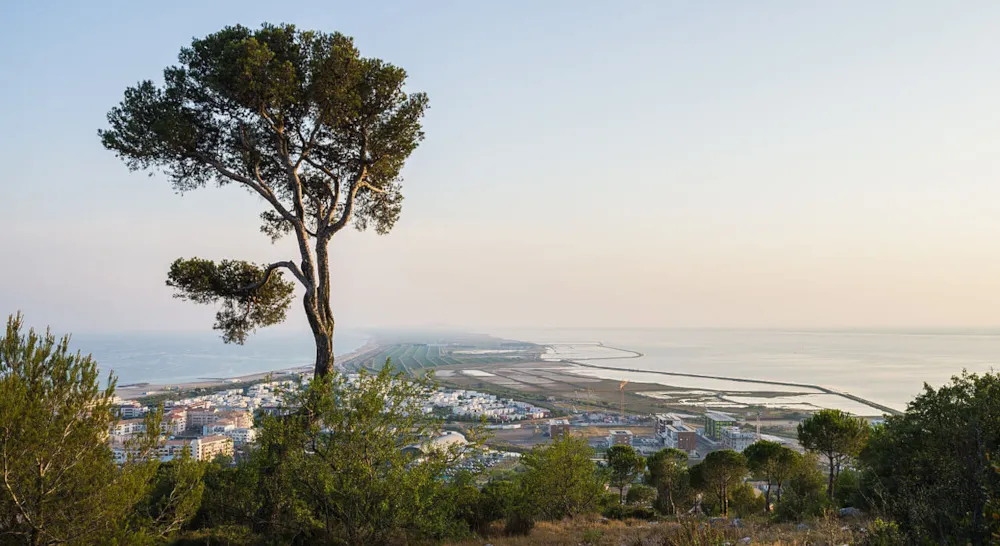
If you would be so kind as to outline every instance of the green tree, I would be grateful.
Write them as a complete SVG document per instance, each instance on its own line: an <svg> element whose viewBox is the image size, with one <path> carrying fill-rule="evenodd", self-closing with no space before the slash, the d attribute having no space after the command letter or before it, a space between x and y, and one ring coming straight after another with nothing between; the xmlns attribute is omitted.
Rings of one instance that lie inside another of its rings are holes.
<svg viewBox="0 0 1000 546"><path fill-rule="evenodd" d="M828 503L828 499L825 493L825 481L815 455L811 455L795 457L797 462L788 476L784 494L776 509L776 514L779 519L789 521L801 521L805 519L822 515Z"/></svg>
<svg viewBox="0 0 1000 546"><path fill-rule="evenodd" d="M280 475L282 479L274 484L289 486L294 500L282 500L282 491L273 491L284 506L280 513L290 515L305 534L315 541L339 541L353 545L380 544L403 535L442 539L455 529L448 518L441 518L442 503L449 500L445 477L453 474L461 457L479 448L473 428L468 442L430 443L443 433L441 420L423 413L421 404L432 385L425 380L410 380L401 372L394 373L389 362L375 375L362 371L354 383L337 374L315 380L298 395L285 394L291 406L309 404L316 412L314 418L298 413L264 419L258 448L254 455L263 458L258 471L264 477ZM288 524L279 519L271 521L279 526Z"/></svg>
<svg viewBox="0 0 1000 546"><path fill-rule="evenodd" d="M835 501L839 507L853 507L861 509L869 509L870 505L862 488L862 483L863 473L855 469L846 468L842 470L837 478L835 486L835 498L831 500Z"/></svg>
<svg viewBox="0 0 1000 546"><path fill-rule="evenodd" d="M662 513L671 515L676 513L676 504L682 492L686 490L689 484L688 463L688 455L684 451L674 448L665 448L655 453L647 460L648 474L647 480L657 491L656 508Z"/></svg>
<svg viewBox="0 0 1000 546"><path fill-rule="evenodd" d="M733 450L722 450L709 453L705 458L703 462L696 465L697 471L692 468L692 485L707 493L712 494L718 500L720 513L724 516L728 516L731 492L742 483L748 472L747 461L743 455Z"/></svg>
<svg viewBox="0 0 1000 546"><path fill-rule="evenodd" d="M519 484L512 480L493 480L484 485L480 492L475 510L475 521L471 526L481 536L486 534L491 523L506 519L521 501Z"/></svg>
<svg viewBox="0 0 1000 546"><path fill-rule="evenodd" d="M470 537L473 532L485 531L489 524L480 509L484 506L481 501L482 493L475 483L479 476L477 472L463 469L455 473L443 484L437 484L429 490L431 496L428 500L428 509L424 510L416 522L419 535L433 539Z"/></svg>
<svg viewBox="0 0 1000 546"><path fill-rule="evenodd" d="M67 336L57 340L50 332L40 335L33 330L23 333L23 317L19 314L8 319L5 335L0 340L0 544L48 545L53 544L99 544L126 539L122 523L142 498L155 465L134 459L121 466L115 464L107 439L109 431L117 421L113 404L116 381L110 375L104 390L100 388L99 373L93 358L69 352ZM136 444L137 454L147 453L152 443L145 441Z"/></svg>
<svg viewBox="0 0 1000 546"><path fill-rule="evenodd" d="M993 467L1000 449L1000 375L989 373L980 375L964 373L938 389L927 386L908 406L905 414L887 417L885 424L874 428L870 441L860 457L862 491L878 511L896 521L915 543L925 541L943 544L996 544L993 534L1000 530L1000 522L991 506L1000 495L1000 476Z"/></svg>
<svg viewBox="0 0 1000 546"><path fill-rule="evenodd" d="M537 446L523 456L522 460L525 470L521 476L525 496L532 508L531 512L544 519L557 520L597 510L605 485L592 458L595 454L586 439L570 435L565 435L548 444Z"/></svg>
<svg viewBox="0 0 1000 546"><path fill-rule="evenodd" d="M798 425L798 437L802 446L825 457L829 467L827 496L832 498L834 494L835 480L843 464L860 453L866 443L871 427L862 419L854 417L840 410L824 409L811 416Z"/></svg>
<svg viewBox="0 0 1000 546"><path fill-rule="evenodd" d="M655 488L642 484L635 484L630 487L626 497L626 503L634 505L648 505L655 501L657 493Z"/></svg>
<svg viewBox="0 0 1000 546"><path fill-rule="evenodd" d="M140 531L129 541L134 544L144 542L152 544L160 542L176 535L193 518L200 507L205 486L203 479L208 464L194 461L185 450L180 457L158 466L155 476L151 481L147 495L132 511L132 527Z"/></svg>
<svg viewBox="0 0 1000 546"><path fill-rule="evenodd" d="M730 494L730 512L741 518L748 517L759 513L764 510L765 499L753 486L748 483L742 483L733 488Z"/></svg>
<svg viewBox="0 0 1000 546"><path fill-rule="evenodd" d="M610 484L619 490L619 504L624 504L628 487L645 469L645 459L635 451L632 446L616 445L609 448L604 456L609 472Z"/></svg>
<svg viewBox="0 0 1000 546"><path fill-rule="evenodd" d="M165 68L162 86L147 80L126 90L122 102L108 113L108 128L98 132L102 142L133 170L159 169L168 176L176 190L183 192L213 184L236 184L264 200L261 231L275 240L292 233L298 250L294 259L259 266L245 261L178 259L170 268L167 284L176 289L176 296L198 303L219 305L215 325L226 342L241 343L258 328L282 322L291 301L293 285L281 277L287 270L304 290L303 305L316 345L315 374L318 378L333 370L334 317L330 303L331 287L328 246L333 236L352 223L359 231L371 227L381 235L391 230L401 212L400 174L405 161L423 138L420 121L428 105L425 94L405 92L406 71L378 59L361 57L350 38L339 34L297 30L293 25L264 25L255 31L238 25L195 40L180 52L178 65Z"/></svg>
<svg viewBox="0 0 1000 546"><path fill-rule="evenodd" d="M754 479L761 480L766 482L764 511L769 513L771 505L771 498L772 486L777 490L777 499L780 503L781 487L797 463L798 454L792 450L776 442L763 440L750 445L742 453L747 459L749 469Z"/></svg>

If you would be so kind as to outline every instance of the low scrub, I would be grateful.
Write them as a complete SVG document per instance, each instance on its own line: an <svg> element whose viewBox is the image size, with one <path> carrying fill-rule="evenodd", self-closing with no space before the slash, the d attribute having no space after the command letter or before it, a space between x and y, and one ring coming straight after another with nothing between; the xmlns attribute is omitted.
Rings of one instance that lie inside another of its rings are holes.
<svg viewBox="0 0 1000 546"><path fill-rule="evenodd" d="M819 519L806 524L771 524L764 522L746 522L717 518L684 518L653 522L635 519L616 520L592 516L557 522L539 522L528 535L512 537L496 536L456 543L452 546L482 546L485 542L497 546L579 546L715 546L748 544L774 546L836 546L844 544L867 544L867 522L858 522L848 526L838 519Z"/></svg>

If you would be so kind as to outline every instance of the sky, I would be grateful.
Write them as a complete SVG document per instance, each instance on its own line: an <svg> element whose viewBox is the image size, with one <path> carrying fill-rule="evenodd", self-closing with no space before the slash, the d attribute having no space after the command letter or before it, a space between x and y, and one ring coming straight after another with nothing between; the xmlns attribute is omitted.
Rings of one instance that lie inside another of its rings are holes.
<svg viewBox="0 0 1000 546"><path fill-rule="evenodd" d="M409 2L266 1L72 2L14 0L0 4L0 106L5 128L0 134L0 313L24 311L29 323L71 332L197 330L210 328L214 309L173 299L164 282L168 264L177 257L236 258L259 262L296 257L292 240L273 244L257 231L261 202L235 187L175 194L164 177L132 172L100 145L96 133L127 86L159 76L189 41L233 24L286 23L353 36L363 55L384 59L408 70L410 90L429 94L425 140L404 167L404 214L389 236L344 231L333 242L334 309L340 326L573 327L986 327L1000 325L1000 3L994 1L690 2L683 1ZM297 305L283 329L302 330L306 324Z"/></svg>

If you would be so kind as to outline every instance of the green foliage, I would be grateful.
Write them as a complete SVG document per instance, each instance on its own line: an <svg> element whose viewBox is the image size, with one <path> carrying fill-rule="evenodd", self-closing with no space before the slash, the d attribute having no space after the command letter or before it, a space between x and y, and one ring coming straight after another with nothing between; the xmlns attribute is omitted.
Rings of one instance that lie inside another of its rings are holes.
<svg viewBox="0 0 1000 546"><path fill-rule="evenodd" d="M732 491L741 484L748 473L747 461L743 455L732 450L722 450L709 453L702 462L691 469L692 485L707 494L713 496L718 503L720 513L726 517L728 514Z"/></svg>
<svg viewBox="0 0 1000 546"><path fill-rule="evenodd" d="M647 461L648 473L646 481L655 488L657 494L654 506L660 513L672 515L677 512L676 504L686 501L690 493L690 478L688 470L688 455L683 451L673 448L665 448L653 454Z"/></svg>
<svg viewBox="0 0 1000 546"><path fill-rule="evenodd" d="M860 509L865 509L870 508L868 501L865 497L865 493L862 489L862 472L854 469L845 469L841 471L836 480L835 487L835 495L833 499L838 507L852 507Z"/></svg>
<svg viewBox="0 0 1000 546"><path fill-rule="evenodd" d="M115 380L110 376L104 391L100 389L97 365L91 358L69 352L67 336L58 341L50 332L40 336L33 330L23 334L23 320L20 314L8 320L5 334L0 340L0 501L0 543L47 544L95 544L123 540L130 535L122 523L142 497L155 466L133 460L120 467L115 464L105 438L116 420L113 410ZM150 448L150 442L142 441L133 446L140 453Z"/></svg>
<svg viewBox="0 0 1000 546"><path fill-rule="evenodd" d="M465 537L476 532L485 531L489 524L480 512L482 493L475 483L478 475L467 470L462 470L439 487L431 488L426 510L419 514L416 524L415 535L436 539Z"/></svg>
<svg viewBox="0 0 1000 546"><path fill-rule="evenodd" d="M827 491L828 497L833 497L836 477L844 463L859 455L867 441L871 427L862 419L854 417L840 410L825 409L816 413L798 425L798 438L803 447L826 457L829 469Z"/></svg>
<svg viewBox="0 0 1000 546"><path fill-rule="evenodd" d="M897 523L893 521L887 521L877 517L868 527L865 539L861 542L861 546L895 546L906 543L906 538L900 529Z"/></svg>
<svg viewBox="0 0 1000 546"><path fill-rule="evenodd" d="M651 505L656 498L657 494L656 489L650 486L642 484L635 484L630 487L626 497L626 502L631 505Z"/></svg>
<svg viewBox="0 0 1000 546"><path fill-rule="evenodd" d="M524 474L519 474L508 480L501 480L491 481L482 488L479 500L478 514L480 518L476 531L483 535L491 523L500 520L504 520L504 532L509 535L526 535L532 530L539 516L539 510L536 502L529 494L524 478Z"/></svg>
<svg viewBox="0 0 1000 546"><path fill-rule="evenodd" d="M175 297L202 304L220 304L213 329L221 331L225 342L245 343L246 337L258 328L278 324L284 320L293 295L294 285L282 279L282 272L241 261L223 260L217 264L209 260L195 258L187 260L179 259L171 264L166 285L176 289Z"/></svg>
<svg viewBox="0 0 1000 546"><path fill-rule="evenodd" d="M496 480L488 483L482 488L478 497L470 527L481 535L485 535L490 524L497 521L506 520L514 514L525 501L520 485L516 480Z"/></svg>
<svg viewBox="0 0 1000 546"><path fill-rule="evenodd" d="M778 492L777 498L780 502L780 494L784 483L798 462L799 456L795 451L775 442L767 441L759 441L750 445L743 451L743 455L747 458L749 471L755 479L764 481L768 484L765 492L763 508L765 512L770 512L772 487Z"/></svg>
<svg viewBox="0 0 1000 546"><path fill-rule="evenodd" d="M264 200L260 231L275 240L293 233L299 256L262 267L240 261L177 260L167 280L181 298L219 305L215 326L226 342L242 343L250 332L283 321L291 296L291 285L274 276L276 268L288 269L304 288L304 309L317 346L315 375L319 377L332 371L333 319L328 245L333 236L352 223L359 231L371 227L379 234L388 233L401 215L401 170L424 136L420 122L428 106L426 94L405 92L406 71L379 59L362 57L351 39L341 34L297 30L293 25L265 25L255 30L237 25L195 40L180 52L177 65L164 68L162 86L148 79L125 90L123 100L107 114L108 128L97 131L102 143L132 170L158 170L167 175L176 190L183 192L213 184L235 184Z"/></svg>
<svg viewBox="0 0 1000 546"><path fill-rule="evenodd" d="M764 509L765 503L765 497L759 494L754 487L747 483L743 483L734 487L730 493L730 513L738 517L743 518L761 513Z"/></svg>
<svg viewBox="0 0 1000 546"><path fill-rule="evenodd" d="M650 520L655 518L656 514L654 510L647 506L629 505L623 505L619 503L615 503L610 506L604 508L601 514L605 517L611 519L623 520L628 519L637 519Z"/></svg>
<svg viewBox="0 0 1000 546"><path fill-rule="evenodd" d="M432 445L427 441L441 434L442 421L421 411L420 403L430 384L410 380L386 366L377 374L362 372L356 385L340 375L332 375L303 386L303 390L284 394L290 408L309 408L280 417L263 417L256 449L249 454L249 459L232 470L220 468L208 474L217 491L208 491L199 520L210 526L231 521L248 526L257 534L279 540L353 544L377 544L406 537L437 540L464 536L481 520L476 510L480 495L469 474L455 472L460 455L479 448L474 428L468 444Z"/></svg>
<svg viewBox="0 0 1000 546"><path fill-rule="evenodd" d="M632 446L616 445L609 448L605 454L605 458L609 473L610 482L612 486L619 489L620 504L624 504L627 490L629 486L645 470L645 459L634 450Z"/></svg>
<svg viewBox="0 0 1000 546"><path fill-rule="evenodd" d="M603 530L599 529L586 529L581 535L581 540L583 544L588 545L595 544L599 544L604 535Z"/></svg>
<svg viewBox="0 0 1000 546"><path fill-rule="evenodd" d="M132 511L132 527L141 530L140 536L132 537L131 541L134 545L143 542L154 544L175 535L192 519L200 507L205 486L203 479L208 464L195 462L185 450L181 457L167 463L159 465L146 496Z"/></svg>
<svg viewBox="0 0 1000 546"><path fill-rule="evenodd" d="M779 520L786 521L800 521L822 515L828 504L823 475L819 468L819 464L814 456L799 456L797 461L787 479L787 483L783 488L783 495L776 508L776 515Z"/></svg>
<svg viewBox="0 0 1000 546"><path fill-rule="evenodd" d="M605 485L592 458L593 452L586 439L569 435L564 435L548 445L537 446L521 458L526 471L521 476L525 496L533 514L540 518L557 520L566 517L572 517L596 510Z"/></svg>
<svg viewBox="0 0 1000 546"><path fill-rule="evenodd" d="M354 193L355 221L360 230L372 224L379 233L390 230L400 211L399 174L404 162L423 137L420 122L428 103L425 94L404 92L406 71L378 59L361 57L352 39L340 34L297 30L293 25L265 25L256 31L237 25L196 40L179 54L179 65L165 68L162 88L147 80L126 90L123 101L108 113L109 129L99 131L100 140L133 170L160 168L171 178L175 188L182 191L201 187L210 181L218 184L241 183L269 200L288 205L264 217L263 232L276 236L290 231L294 222L279 213L301 206L318 217L346 203L347 195L335 196L344 180L344 193ZM301 182L294 187L282 183L297 178Z"/></svg>
<svg viewBox="0 0 1000 546"><path fill-rule="evenodd" d="M903 415L889 417L883 426L876 427L860 459L863 465L862 488L865 495L873 500L874 508L899 523L902 529L915 540L927 540L938 543L979 544L991 543L994 532L1000 531L1000 519L993 517L990 508L1000 494L1000 477L993 467L993 460L1000 449L1000 376L991 373L981 375L965 373L936 390L928 386L911 402Z"/></svg>

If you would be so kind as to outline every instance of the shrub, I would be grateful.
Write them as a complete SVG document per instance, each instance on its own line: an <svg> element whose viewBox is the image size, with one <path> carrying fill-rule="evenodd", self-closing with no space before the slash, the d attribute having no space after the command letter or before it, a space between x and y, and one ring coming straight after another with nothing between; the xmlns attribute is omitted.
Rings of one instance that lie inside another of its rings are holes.
<svg viewBox="0 0 1000 546"><path fill-rule="evenodd" d="M635 484L630 487L626 497L627 504L634 505L648 505L655 499L657 494L655 489L652 487L640 484Z"/></svg>
<svg viewBox="0 0 1000 546"><path fill-rule="evenodd" d="M642 506L614 505L605 509L602 513L606 518L619 520L632 519L650 520L656 518L656 514L652 508Z"/></svg>
<svg viewBox="0 0 1000 546"><path fill-rule="evenodd" d="M879 518L873 521L869 527L867 535L861 542L861 546L895 546L905 543L905 538L897 523L890 521L886 521Z"/></svg>

